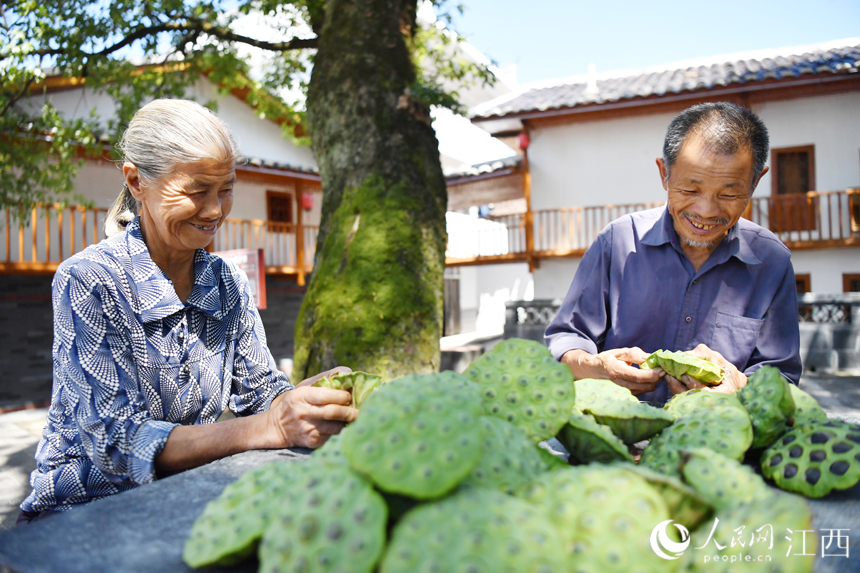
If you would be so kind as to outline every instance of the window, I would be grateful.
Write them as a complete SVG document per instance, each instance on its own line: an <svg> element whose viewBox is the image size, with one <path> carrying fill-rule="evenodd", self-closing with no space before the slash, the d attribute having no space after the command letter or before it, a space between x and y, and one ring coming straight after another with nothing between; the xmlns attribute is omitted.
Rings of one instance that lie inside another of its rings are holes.
<svg viewBox="0 0 860 573"><path fill-rule="evenodd" d="M267 213L267 218L269 223L293 223L293 196L291 193L271 191L266 191Z"/></svg>
<svg viewBox="0 0 860 573"><path fill-rule="evenodd" d="M807 273L805 274L797 274L795 275L797 291L797 294L800 295L811 292L811 275Z"/></svg>
<svg viewBox="0 0 860 573"><path fill-rule="evenodd" d="M814 145L772 149L772 190L769 211L770 228L774 233L807 230L815 230L817 226L816 206L812 198L805 194L815 189L815 174Z"/></svg>
<svg viewBox="0 0 860 573"><path fill-rule="evenodd" d="M843 273L843 292L860 292L860 273Z"/></svg>

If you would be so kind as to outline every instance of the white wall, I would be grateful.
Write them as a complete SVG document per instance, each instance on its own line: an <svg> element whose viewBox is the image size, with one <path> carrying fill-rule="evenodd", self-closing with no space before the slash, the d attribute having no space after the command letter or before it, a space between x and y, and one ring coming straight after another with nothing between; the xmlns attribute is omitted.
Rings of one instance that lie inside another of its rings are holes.
<svg viewBox="0 0 860 573"><path fill-rule="evenodd" d="M665 131L674 114L659 114L599 121L581 122L533 130L528 154L532 181L532 210L539 210L563 207L662 201L666 199L655 161L661 154Z"/></svg>
<svg viewBox="0 0 860 573"><path fill-rule="evenodd" d="M833 294L843 292L842 273L860 273L860 248L836 248L830 249L794 251L791 258L795 273L800 274L809 273L811 281L811 292L818 294Z"/></svg>
<svg viewBox="0 0 860 573"><path fill-rule="evenodd" d="M466 332L471 326L471 317L474 317L474 330L500 330L504 328L505 314L505 302L513 300L530 300L534 298L534 284L532 276L529 272L527 263L510 263L508 264L485 265L466 267L459 267L460 283L461 327Z"/></svg>
<svg viewBox="0 0 860 573"><path fill-rule="evenodd" d="M815 144L815 170L816 176L815 189L819 191L835 191L860 186L860 91L841 94L766 103L753 106L753 111L760 116L768 128L772 148L789 147ZM769 172L761 180L756 195L770 195L772 182Z"/></svg>
<svg viewBox="0 0 860 573"><path fill-rule="evenodd" d="M541 261L534 273L535 289L535 299L563 299L569 289L581 259L577 258L546 259Z"/></svg>

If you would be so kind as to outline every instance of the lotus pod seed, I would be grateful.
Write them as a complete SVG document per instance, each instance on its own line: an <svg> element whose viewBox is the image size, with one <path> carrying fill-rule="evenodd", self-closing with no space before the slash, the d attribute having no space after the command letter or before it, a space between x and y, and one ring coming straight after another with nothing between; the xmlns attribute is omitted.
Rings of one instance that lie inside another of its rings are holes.
<svg viewBox="0 0 860 573"><path fill-rule="evenodd" d="M374 394L344 437L343 450L353 469L369 477L381 490L422 499L439 497L451 490L471 472L479 461L482 444L482 430L479 421L482 411L479 387L455 372L423 375L412 375L388 384Z"/></svg>
<svg viewBox="0 0 860 573"><path fill-rule="evenodd" d="M764 448L769 446L781 435L785 432L788 422L794 418L795 406L789 384L775 367L763 366L756 371L748 380L747 385L739 390L737 394L741 402L747 409L750 415L754 433L753 448Z"/></svg>
<svg viewBox="0 0 860 573"><path fill-rule="evenodd" d="M860 481L860 446L854 438L860 438L860 427L838 420L830 420L826 422L812 422L808 425L794 428L764 452L761 458L762 473L765 477L774 481L780 488L818 499L834 490L848 489Z"/></svg>
<svg viewBox="0 0 860 573"><path fill-rule="evenodd" d="M530 571L563 572L568 570L559 532L542 508L494 490L479 488L464 488L439 501L424 504L411 511L397 524L392 533L391 542L383 558L380 573L446 572L509 572Z"/></svg>
<svg viewBox="0 0 860 573"><path fill-rule="evenodd" d="M485 412L508 421L520 428L535 442L553 437L565 423L568 415L575 402L574 379L568 367L556 361L546 347L538 342L520 339L508 339L499 344L491 351L474 361L464 373L481 387ZM492 393L485 392L489 388L493 389Z"/></svg>

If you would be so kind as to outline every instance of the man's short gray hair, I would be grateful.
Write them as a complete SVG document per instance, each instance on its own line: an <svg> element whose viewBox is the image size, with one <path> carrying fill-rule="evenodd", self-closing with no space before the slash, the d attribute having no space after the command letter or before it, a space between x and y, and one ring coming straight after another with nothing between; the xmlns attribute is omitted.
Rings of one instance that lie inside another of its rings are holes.
<svg viewBox="0 0 860 573"><path fill-rule="evenodd" d="M141 180L149 184L172 171L175 166L210 159L217 161L236 161L238 154L238 147L227 125L213 112L193 101L176 99L159 99L151 102L137 111L117 146L122 156L122 162L130 162L136 166ZM105 222L105 231L107 236L122 232L139 210L139 205L125 185L107 215Z"/></svg>
<svg viewBox="0 0 860 573"><path fill-rule="evenodd" d="M733 155L740 150L750 150L753 161L753 184L759 178L767 161L769 150L769 138L767 130L761 119L750 110L737 104L725 102L699 104L689 108L677 115L669 125L664 142L663 155L667 178L688 135L692 132L701 136L712 151L725 155Z"/></svg>

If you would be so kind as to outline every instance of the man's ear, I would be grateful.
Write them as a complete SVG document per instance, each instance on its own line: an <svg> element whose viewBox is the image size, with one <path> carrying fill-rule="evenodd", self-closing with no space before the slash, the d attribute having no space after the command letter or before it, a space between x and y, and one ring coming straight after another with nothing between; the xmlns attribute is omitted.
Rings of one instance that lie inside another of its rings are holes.
<svg viewBox="0 0 860 573"><path fill-rule="evenodd" d="M138 201L142 201L143 193L140 187L140 178L138 168L133 163L125 162L122 167L125 184L134 198Z"/></svg>
<svg viewBox="0 0 860 573"><path fill-rule="evenodd" d="M668 171L665 165L663 158L658 158L655 160L659 170L661 183L664 189L664 190L668 191Z"/></svg>
<svg viewBox="0 0 860 573"><path fill-rule="evenodd" d="M761 173L758 178L754 181L750 195L754 192L762 177L769 171L769 167L765 166L767 167L764 167Z"/></svg>

